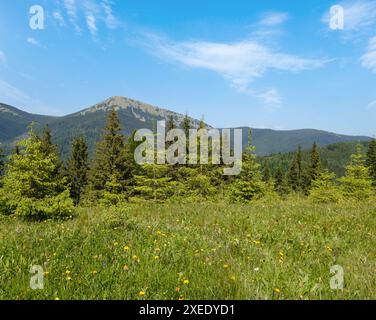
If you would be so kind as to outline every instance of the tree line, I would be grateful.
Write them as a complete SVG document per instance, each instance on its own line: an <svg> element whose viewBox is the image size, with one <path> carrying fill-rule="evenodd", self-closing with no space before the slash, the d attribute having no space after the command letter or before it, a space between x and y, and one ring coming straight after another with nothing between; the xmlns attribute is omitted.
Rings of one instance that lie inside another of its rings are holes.
<svg viewBox="0 0 376 320"><path fill-rule="evenodd" d="M287 171L281 166L271 169L267 161L260 164L255 154L255 148L252 144L252 136L250 131L249 144L242 157L243 165L241 174L237 176L222 176L223 165L179 165L137 164L134 159L134 152L140 142L135 142L133 136L125 137L122 133L120 122L116 111L111 109L101 139L97 145L93 158L89 159L88 148L85 138L81 135L73 140L69 159L65 163L59 158L57 146L53 144L50 128L46 127L42 133L37 133L34 126L30 127L27 138L17 143L11 155L6 158L0 149L0 213L39 219L54 216L71 216L76 206L120 206L132 202L154 201L158 202L173 201L185 202L226 200L236 202L247 202L264 198L285 197L290 194L300 194L318 202L337 202L345 199L364 200L374 195L376 187L376 139L370 142L367 154L363 156L360 146L345 169L346 175L338 179L322 165L317 145L312 146L309 165L303 165L301 147L297 150ZM187 132L192 128L190 120L187 115L178 125L171 116L166 125L166 132L179 126ZM202 120L200 128L205 126Z"/></svg>

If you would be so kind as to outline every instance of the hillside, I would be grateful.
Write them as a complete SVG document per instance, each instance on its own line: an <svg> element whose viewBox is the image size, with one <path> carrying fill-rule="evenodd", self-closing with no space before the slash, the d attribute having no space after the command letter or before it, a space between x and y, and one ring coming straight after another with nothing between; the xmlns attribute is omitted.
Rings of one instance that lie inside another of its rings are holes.
<svg viewBox="0 0 376 320"><path fill-rule="evenodd" d="M25 112L11 106L4 104L0 103L0 142L11 140L25 133L29 124L33 122L37 122L41 124L46 124L54 120L56 118L54 117L32 114Z"/></svg>
<svg viewBox="0 0 376 320"><path fill-rule="evenodd" d="M345 175L345 166L350 162L351 155L355 153L358 142L341 142L318 148L323 168L327 169L335 173L339 177ZM295 152L281 153L259 158L260 163L264 164L266 160L269 164L273 172L275 172L278 166L282 166L285 172L288 170L295 155ZM302 153L303 166L307 167L310 162L310 150L306 148ZM364 141L360 143L363 152L365 154L368 148L368 142Z"/></svg>
<svg viewBox="0 0 376 320"><path fill-rule="evenodd" d="M155 120L166 120L171 116L175 119L176 123L180 123L184 115L137 101L123 97L113 97L93 106L63 117L53 117L30 114L8 105L0 104L0 140L5 146L9 146L27 132L28 125L33 121L37 122L42 126L48 124L52 131L54 142L58 144L63 158L66 158L69 153L71 140L76 136L81 134L85 136L88 141L91 153L96 143L100 138L106 119L108 111L113 107L117 110L124 129L122 133L129 135L135 130L142 128L152 129ZM315 142L322 146L339 142L358 141L368 141L370 137L341 135L324 131L309 129L286 131L281 131L266 129L253 129L253 141L258 155L262 156L293 151L300 145L304 149L308 148ZM248 144L248 128L243 128L243 141L244 147ZM199 121L191 118L194 127L198 127Z"/></svg>

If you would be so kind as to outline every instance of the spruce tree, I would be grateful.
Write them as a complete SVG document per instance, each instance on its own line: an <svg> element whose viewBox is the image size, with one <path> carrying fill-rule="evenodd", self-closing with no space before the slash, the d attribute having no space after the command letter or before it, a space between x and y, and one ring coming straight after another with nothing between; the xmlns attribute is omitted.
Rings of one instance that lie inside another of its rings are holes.
<svg viewBox="0 0 376 320"><path fill-rule="evenodd" d="M368 168L366 167L364 157L361 151L361 145L358 145L357 148L356 153L351 156L351 160L350 164L346 168L346 175L339 179L341 186L342 192L346 199L350 199L363 200L368 198L373 194L372 187L372 180L370 176Z"/></svg>
<svg viewBox="0 0 376 320"><path fill-rule="evenodd" d="M289 189L286 182L285 175L281 166L279 166L276 171L274 178L274 188L277 193L282 196L288 194L289 190Z"/></svg>
<svg viewBox="0 0 376 320"><path fill-rule="evenodd" d="M373 182L373 186L376 187L376 139L372 139L370 143L369 142L369 147L367 153L367 157L366 164L369 169L369 173L371 177Z"/></svg>
<svg viewBox="0 0 376 320"><path fill-rule="evenodd" d="M265 160L264 162L263 169L263 181L265 182L269 182L271 179L271 171L269 161Z"/></svg>
<svg viewBox="0 0 376 320"><path fill-rule="evenodd" d="M21 216L36 218L43 218L51 216L63 216L72 214L73 206L65 180L55 174L58 170L56 165L59 161L57 154L53 152L47 154L41 139L35 133L31 126L28 138L19 143L18 153L12 155L8 163L4 181L3 191L5 196L6 208L5 213L10 214L14 213Z"/></svg>
<svg viewBox="0 0 376 320"><path fill-rule="evenodd" d="M186 114L184 118L183 119L180 124L180 128L184 130L185 135L187 139L186 140L186 150L187 158L188 160L189 148L189 138L188 140L189 135L189 131L191 128L191 121L187 114Z"/></svg>
<svg viewBox="0 0 376 320"><path fill-rule="evenodd" d="M290 168L288 175L288 180L290 187L293 191L301 191L302 183L302 155L301 146L299 146L297 151L291 163Z"/></svg>
<svg viewBox="0 0 376 320"><path fill-rule="evenodd" d="M270 191L267 184L262 181L262 176L260 170L260 165L256 162L255 148L252 144L252 132L250 129L249 134L249 141L247 151L243 153L242 169L241 173L234 182L231 187L231 196L234 201L244 202L259 199L266 195Z"/></svg>
<svg viewBox="0 0 376 320"><path fill-rule="evenodd" d="M167 120L166 127L166 132L170 131L171 130L176 129L176 126L174 117L171 115L169 115Z"/></svg>
<svg viewBox="0 0 376 320"><path fill-rule="evenodd" d="M48 125L46 125L40 137L42 149L42 153L43 152L47 155L51 153L57 153L57 149L55 145L53 144L52 139L52 135L51 130Z"/></svg>
<svg viewBox="0 0 376 320"><path fill-rule="evenodd" d="M311 161L309 173L310 175L310 179L311 183L317 179L320 175L321 171L321 162L320 157L316 143L314 143L311 152Z"/></svg>
<svg viewBox="0 0 376 320"><path fill-rule="evenodd" d="M70 158L67 164L67 175L70 188L70 194L76 206L80 202L82 193L87 184L88 180L88 172L89 168L88 161L88 147L85 139L82 135L73 141L72 145L72 149Z"/></svg>
<svg viewBox="0 0 376 320"><path fill-rule="evenodd" d="M117 192L123 193L126 189L126 185L131 176L131 168L127 167L125 143L125 138L121 132L121 125L116 111L113 108L109 113L106 126L101 140L97 145L95 154L89 174L89 200L98 200L102 197L107 183L111 181L114 183L118 183L122 186L120 188L116 188ZM117 179L114 182L113 179Z"/></svg>
<svg viewBox="0 0 376 320"><path fill-rule="evenodd" d="M334 182L335 180L335 174L328 171L329 170L325 170L320 172L318 176L312 182L311 188L309 192L309 198L315 202L324 203L338 202L341 198L341 194Z"/></svg>
<svg viewBox="0 0 376 320"><path fill-rule="evenodd" d="M1 185L1 180L3 176L5 173L5 155L3 150L0 146L0 187Z"/></svg>
<svg viewBox="0 0 376 320"><path fill-rule="evenodd" d="M172 181L171 177L168 176L169 170L169 165L147 164L142 165L140 174L134 177L135 181L134 194L134 197L131 198L135 201L146 200L151 200L159 202L163 202L174 194L176 183Z"/></svg>

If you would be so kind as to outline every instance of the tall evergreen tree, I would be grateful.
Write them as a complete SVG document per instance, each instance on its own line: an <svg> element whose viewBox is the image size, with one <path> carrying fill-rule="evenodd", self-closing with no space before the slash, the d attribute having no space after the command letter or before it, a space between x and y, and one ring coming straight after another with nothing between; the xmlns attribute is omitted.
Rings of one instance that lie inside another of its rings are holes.
<svg viewBox="0 0 376 320"><path fill-rule="evenodd" d="M310 173L310 178L311 182L317 180L317 179L320 175L321 171L321 164L320 155L318 151L317 145L318 144L314 143L311 152L311 161L309 173Z"/></svg>
<svg viewBox="0 0 376 320"><path fill-rule="evenodd" d="M335 178L335 174L325 170L320 172L318 176L316 176L315 180L312 180L312 184L309 193L309 198L316 202L324 203L337 202L342 198L337 186L334 184Z"/></svg>
<svg viewBox="0 0 376 320"><path fill-rule="evenodd" d="M103 195L105 189L106 183L112 181L112 183L119 183L122 187L115 189L122 193L125 191L126 185L131 176L131 168L127 167L125 143L125 138L121 132L121 125L116 111L113 108L109 113L106 126L101 140L97 145L95 154L89 174L89 196L90 200L99 200Z"/></svg>
<svg viewBox="0 0 376 320"><path fill-rule="evenodd" d="M88 161L88 147L85 139L82 135L73 141L72 145L72 149L70 158L67 164L67 173L68 181L70 188L70 194L76 206L80 201L82 192L86 186L88 181L88 172L89 168Z"/></svg>
<svg viewBox="0 0 376 320"><path fill-rule="evenodd" d="M369 173L371 177L373 182L373 186L376 187L376 139L372 139L369 145L369 147L367 153L367 157L366 164L369 169Z"/></svg>
<svg viewBox="0 0 376 320"><path fill-rule="evenodd" d="M288 194L289 189L286 182L285 175L281 166L279 166L276 171L274 178L274 187L276 192L280 195L284 195Z"/></svg>
<svg viewBox="0 0 376 320"><path fill-rule="evenodd" d="M249 134L249 139L247 151L243 153L242 169L241 173L234 182L231 187L231 196L233 200L242 202L247 201L256 200L263 197L270 191L267 184L262 181L262 177L260 169L260 165L256 162L255 148L252 144L252 132L250 129Z"/></svg>
<svg viewBox="0 0 376 320"><path fill-rule="evenodd" d="M369 174L369 171L365 164L364 156L361 151L361 146L358 144L356 153L351 156L351 160L350 164L346 168L346 175L338 180L341 184L342 192L346 199L351 198L358 200L362 200L366 199L370 197L372 193L372 180Z"/></svg>
<svg viewBox="0 0 376 320"><path fill-rule="evenodd" d="M14 213L18 215L37 218L43 218L49 216L54 216L71 215L73 208L73 203L69 195L69 191L66 185L65 180L55 174L57 170L56 165L59 161L56 153L52 152L48 154L46 153L41 139L35 133L31 127L29 133L29 137L19 143L19 152L12 155L7 166L6 174L4 178L4 185L3 189L7 208L5 213Z"/></svg>
<svg viewBox="0 0 376 320"><path fill-rule="evenodd" d="M53 144L52 139L52 134L51 130L48 125L46 125L43 130L40 136L42 150L45 154L56 153L57 153L57 149L56 145Z"/></svg>
<svg viewBox="0 0 376 320"><path fill-rule="evenodd" d="M290 166L290 169L288 175L288 181L290 186L292 190L296 191L300 191L301 190L302 182L302 155L301 146L299 146L297 151Z"/></svg>
<svg viewBox="0 0 376 320"><path fill-rule="evenodd" d="M189 131L191 128L191 121L187 114L186 114L184 118L183 119L180 124L180 128L184 130L185 136L187 137L186 142L186 148L187 158L188 160L189 148L189 138L188 140L189 135Z"/></svg>
<svg viewBox="0 0 376 320"><path fill-rule="evenodd" d="M0 180L3 176L5 172L5 157L3 149L0 146ZM1 182L0 182L0 186L1 186Z"/></svg>
<svg viewBox="0 0 376 320"><path fill-rule="evenodd" d="M269 182L271 179L271 171L269 161L265 160L263 166L263 181L265 182Z"/></svg>
<svg viewBox="0 0 376 320"><path fill-rule="evenodd" d="M176 129L176 125L174 117L171 115L169 115L167 120L166 127L166 132L170 131L171 130Z"/></svg>

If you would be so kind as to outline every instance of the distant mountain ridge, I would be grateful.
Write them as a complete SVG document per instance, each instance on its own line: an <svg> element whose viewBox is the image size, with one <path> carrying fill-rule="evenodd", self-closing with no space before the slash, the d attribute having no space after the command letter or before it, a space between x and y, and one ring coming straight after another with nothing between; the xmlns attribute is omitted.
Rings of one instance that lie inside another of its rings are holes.
<svg viewBox="0 0 376 320"><path fill-rule="evenodd" d="M113 108L118 112L124 134L129 136L134 130L144 128L153 129L155 121L167 120L171 115L178 125L183 120L184 115L165 109L157 107L124 97L115 96L93 106L67 116L55 117L31 114L5 104L0 104L0 142L8 146L25 135L28 125L34 121L43 126L48 124L52 131L54 142L58 144L63 158L69 155L71 140L78 135L84 135L88 142L90 151L94 151L95 143L99 140L106 122L107 112ZM370 137L341 135L324 131L309 129L282 131L267 129L253 129L253 143L256 147L256 154L265 155L294 151L300 144L303 149L309 148L315 141L321 146L323 146L339 142L356 141L369 141ZM243 127L243 145L247 145L249 128ZM200 120L190 118L194 127L198 127Z"/></svg>

